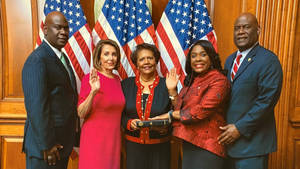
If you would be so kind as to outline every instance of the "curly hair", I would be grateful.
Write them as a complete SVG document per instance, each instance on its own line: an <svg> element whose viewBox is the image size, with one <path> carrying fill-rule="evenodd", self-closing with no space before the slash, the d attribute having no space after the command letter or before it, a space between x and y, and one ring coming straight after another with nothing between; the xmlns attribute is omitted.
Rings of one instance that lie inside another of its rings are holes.
<svg viewBox="0 0 300 169"><path fill-rule="evenodd" d="M161 56L159 51L156 46L151 44L145 43L137 45L135 50L131 55L131 60L136 67L137 67L137 56L140 51L144 49L151 51L152 51L153 54L155 58L156 64L158 64L158 62Z"/></svg>

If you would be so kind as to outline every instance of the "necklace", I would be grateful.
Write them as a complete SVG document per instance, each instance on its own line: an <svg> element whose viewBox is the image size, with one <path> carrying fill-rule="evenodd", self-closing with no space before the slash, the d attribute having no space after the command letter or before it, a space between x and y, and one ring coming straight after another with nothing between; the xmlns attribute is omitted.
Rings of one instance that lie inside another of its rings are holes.
<svg viewBox="0 0 300 169"><path fill-rule="evenodd" d="M155 77L153 77L147 80L144 79L143 76L140 76L140 81L145 83L154 81L155 79Z"/></svg>
<svg viewBox="0 0 300 169"><path fill-rule="evenodd" d="M141 100L141 105L142 115L142 119L144 119L145 115L145 109L147 108L147 104L149 96L150 95L144 95L144 93L142 93ZM144 96L146 96L145 101L144 103Z"/></svg>
<svg viewBox="0 0 300 169"><path fill-rule="evenodd" d="M154 93L154 89L158 84L160 79L158 75L156 75L155 79L152 84L148 85L150 92L148 95L147 99L144 99L143 101L143 93L144 87L141 83L140 78L138 73L135 79L135 82L137 86L136 101L136 109L140 120L146 120L149 118L151 110ZM143 105L143 104L145 104L144 108Z"/></svg>

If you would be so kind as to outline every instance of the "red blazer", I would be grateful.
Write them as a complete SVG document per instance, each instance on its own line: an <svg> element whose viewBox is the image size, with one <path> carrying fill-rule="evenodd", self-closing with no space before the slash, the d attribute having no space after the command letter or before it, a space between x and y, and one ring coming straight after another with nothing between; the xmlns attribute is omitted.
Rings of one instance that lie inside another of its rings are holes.
<svg viewBox="0 0 300 169"><path fill-rule="evenodd" d="M189 89L185 86L180 92L175 110L180 110L180 121L175 121L173 124L173 135L222 157L225 157L225 147L219 144L218 145L217 137L223 132L218 128L225 125L224 115L227 103L229 98L230 88L230 83L225 76L216 70L212 70L201 76L197 76L192 84Z"/></svg>

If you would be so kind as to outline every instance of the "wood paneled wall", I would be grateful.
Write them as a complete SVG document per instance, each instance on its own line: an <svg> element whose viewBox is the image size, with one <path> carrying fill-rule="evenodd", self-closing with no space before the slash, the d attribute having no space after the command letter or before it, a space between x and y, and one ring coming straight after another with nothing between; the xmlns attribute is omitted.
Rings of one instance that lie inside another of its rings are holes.
<svg viewBox="0 0 300 169"><path fill-rule="evenodd" d="M23 97L21 81L21 72L25 59L33 49L34 45L33 39L37 36L37 31L38 27L36 25L37 22L34 18L36 10L35 1L27 0L0 0L0 6L1 10L0 17L0 68L0 115L0 150L1 169L21 169L25 168L25 155L21 152L23 131L26 114L23 101Z"/></svg>
<svg viewBox="0 0 300 169"><path fill-rule="evenodd" d="M218 40L218 50L223 63L228 55L236 50L233 41L233 25L236 17L243 12L250 12L256 15L262 30L259 41L264 46L277 54L282 64L284 76L283 87L281 97L276 109L276 116L278 139L278 151L272 154L269 161L270 169L300 169L300 124L300 18L300 5L299 0L233 0L229 1L219 0L205 0L209 9ZM23 100L21 81L21 71L25 60L29 54L34 48L39 28L38 7L41 2L40 0L0 0L0 99L0 155L1 169L17 169L25 168L25 163L24 154L21 154L21 150L23 131L23 127L26 116ZM152 0L153 21L156 26L168 1L168 0ZM89 24L92 29L94 25L94 19L93 8L94 0L80 0ZM178 156L180 156L180 152L174 151L173 158L172 169L177 169L178 165L175 161ZM76 157L70 164L69 169L77 169ZM177 146L175 141L173 146Z"/></svg>
<svg viewBox="0 0 300 169"><path fill-rule="evenodd" d="M283 70L283 85L281 97L275 111L278 137L278 151L271 156L269 163L271 168L297 168L295 163L297 155L293 151L298 151L296 144L299 143L299 133L298 137L294 131L300 131L296 127L300 121L291 115L294 114L294 108L293 103L296 99L291 96L299 90L291 83L293 77L298 78L297 74L293 71L293 62L298 62L299 53L295 55L294 48L298 46L295 40L297 34L296 29L300 30L298 17L299 15L299 1L297 0L290 1L280 0L271 0L267 1L258 1L257 4L256 14L259 19L262 31L260 41L265 47L277 54L281 62ZM295 69L296 73L299 69ZM298 21L298 27L296 26ZM289 123L290 120L293 123Z"/></svg>
<svg viewBox="0 0 300 169"><path fill-rule="evenodd" d="M285 108L288 113L286 118L290 121L285 123L287 123L285 129L289 130L286 134L286 130L282 130L282 135L287 136L288 140L282 139L282 142L287 142L287 148L281 151L284 153L278 152L276 157L279 161L281 157L285 155L286 159L291 159L291 163L288 163L287 168L300 169L300 165L299 161L300 157L300 45L299 47L300 41L300 2L298 1L293 3L289 9L292 9L293 13L292 17L290 19L291 29L287 31L288 34L290 30L293 37L289 40L292 41L294 45L288 50L288 57L290 57L286 65L288 72L288 78L286 84L287 91L285 97L281 99L288 102L285 103L289 106ZM285 161L281 160L281 166L284 166ZM284 100L284 98L289 98L288 100Z"/></svg>

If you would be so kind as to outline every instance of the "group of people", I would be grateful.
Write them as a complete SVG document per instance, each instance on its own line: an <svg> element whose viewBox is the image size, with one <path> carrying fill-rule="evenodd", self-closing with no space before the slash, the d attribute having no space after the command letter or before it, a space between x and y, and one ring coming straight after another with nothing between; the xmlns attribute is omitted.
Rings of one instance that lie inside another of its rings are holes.
<svg viewBox="0 0 300 169"><path fill-rule="evenodd" d="M182 139L182 169L268 169L268 154L276 150L276 131L274 113L274 108L279 98L282 84L282 71L280 63L275 54L259 45L258 40L260 29L256 17L249 13L243 13L236 20L234 26L234 41L238 50L227 58L224 69L222 68L220 59L212 44L206 40L198 40L190 48L186 57L185 70L186 74L181 91L178 94L177 87L179 79L175 68L171 69L165 78L159 76L156 70L160 57L160 53L156 46L146 43L137 45L131 56L131 61L135 65L137 72L136 76L122 80L112 72L118 69L121 57L118 44L112 40L100 40L93 51L93 68L90 73L83 77L79 96L77 96L75 78L68 60L61 51L68 39L68 24L65 17L59 12L53 12L47 15L43 31L45 36L43 43L29 56L24 65L22 76L23 89L27 114L23 146L23 150L26 154L26 169L66 169L69 156L76 141L76 131L78 131L78 117L84 120L81 130L79 157L79 169L120 169L121 136L121 127L124 131L127 169L170 169L170 140L172 135ZM170 122L157 125L139 126L145 122L166 121Z"/></svg>

